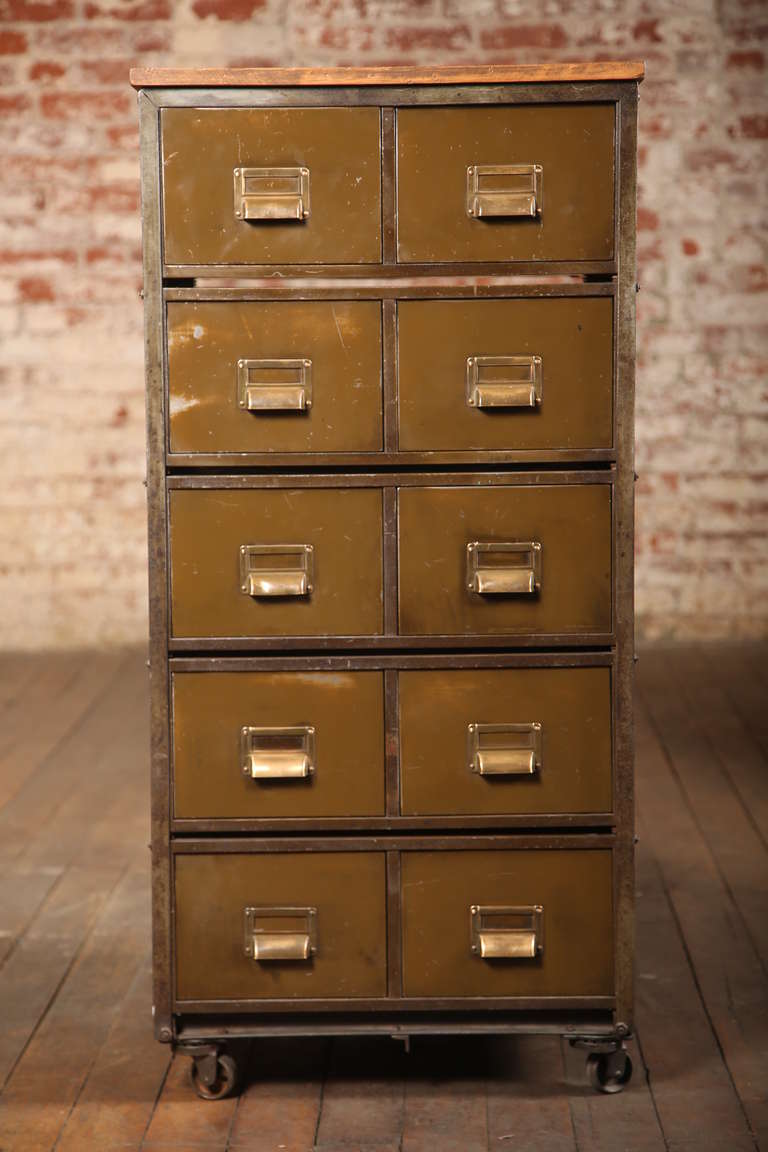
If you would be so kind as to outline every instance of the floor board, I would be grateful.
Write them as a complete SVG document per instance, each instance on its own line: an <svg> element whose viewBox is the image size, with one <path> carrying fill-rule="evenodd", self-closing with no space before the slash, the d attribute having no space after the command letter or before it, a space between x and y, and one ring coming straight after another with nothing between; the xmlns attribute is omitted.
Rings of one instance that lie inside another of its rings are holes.
<svg viewBox="0 0 768 1152"><path fill-rule="evenodd" d="M409 1052L388 1037L255 1041L250 1046L246 1087L239 1099L214 1104L200 1101L189 1086L189 1060L173 1059L152 1037L150 1011L148 797L146 669L139 653L0 657L0 964L0 1149L4 1152L192 1152L487 1152L509 1148L526 1152L768 1152L768 658L767 644L648 649L638 667L637 1037L629 1043L636 1073L620 1096L596 1096L584 1082L584 1055L555 1037L419 1038Z"/></svg>

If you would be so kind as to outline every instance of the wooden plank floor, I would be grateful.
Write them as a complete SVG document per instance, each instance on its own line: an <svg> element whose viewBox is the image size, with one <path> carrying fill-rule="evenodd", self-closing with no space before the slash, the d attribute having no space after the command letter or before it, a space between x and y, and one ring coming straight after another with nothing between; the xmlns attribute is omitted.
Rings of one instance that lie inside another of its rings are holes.
<svg viewBox="0 0 768 1152"><path fill-rule="evenodd" d="M174 1060L151 1037L150 996L146 668L139 653L5 657L0 660L0 1035L0 1152L92 1152L113 1149L176 1152L480 1152L506 1148L531 1152L742 1152L768 1146L768 645L646 649L638 666L637 1038L631 1045L636 1077L619 1096L597 1096L583 1082L583 1057L552 1038L417 1039L410 1054L390 1039L260 1041L251 1047L247 1089L239 1099L210 1104L197 1099L188 1082L188 1059Z"/></svg>

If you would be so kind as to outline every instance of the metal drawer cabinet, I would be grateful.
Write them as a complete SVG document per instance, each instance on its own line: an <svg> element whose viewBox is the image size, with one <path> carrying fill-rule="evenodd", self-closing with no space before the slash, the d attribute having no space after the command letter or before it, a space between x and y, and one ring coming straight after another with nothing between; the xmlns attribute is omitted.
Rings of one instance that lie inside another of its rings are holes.
<svg viewBox="0 0 768 1152"><path fill-rule="evenodd" d="M632 1029L633 783L633 452L636 105L641 63L602 63L433 70L135 69L141 125L148 450L153 906L153 1010L157 1039L192 1056L192 1080L200 1096L216 1100L238 1090L237 1038L350 1033L552 1032L585 1049L593 1086L617 1092L632 1074L624 1044Z"/></svg>

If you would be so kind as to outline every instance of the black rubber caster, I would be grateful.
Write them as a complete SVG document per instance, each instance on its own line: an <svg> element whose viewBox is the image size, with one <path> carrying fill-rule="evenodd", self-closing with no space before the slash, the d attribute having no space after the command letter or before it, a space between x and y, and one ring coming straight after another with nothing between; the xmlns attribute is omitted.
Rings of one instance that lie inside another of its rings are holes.
<svg viewBox="0 0 768 1152"><path fill-rule="evenodd" d="M240 1075L237 1061L228 1053L210 1053L193 1058L190 1071L192 1083L199 1097L208 1100L220 1100L237 1094L240 1086Z"/></svg>
<svg viewBox="0 0 768 1152"><path fill-rule="evenodd" d="M621 1049L611 1052L591 1053L587 1056L586 1067L590 1083L595 1090L604 1093L619 1093L630 1082L633 1068L631 1060L627 1052Z"/></svg>

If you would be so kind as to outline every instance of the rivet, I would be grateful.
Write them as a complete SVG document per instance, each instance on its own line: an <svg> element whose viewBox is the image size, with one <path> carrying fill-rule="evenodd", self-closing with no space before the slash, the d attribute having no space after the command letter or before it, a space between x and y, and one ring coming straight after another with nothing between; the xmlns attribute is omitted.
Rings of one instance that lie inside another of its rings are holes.
<svg viewBox="0 0 768 1152"><path fill-rule="evenodd" d="M234 174L236 175L240 175L240 170L241 169L237 168L234 170Z"/></svg>

